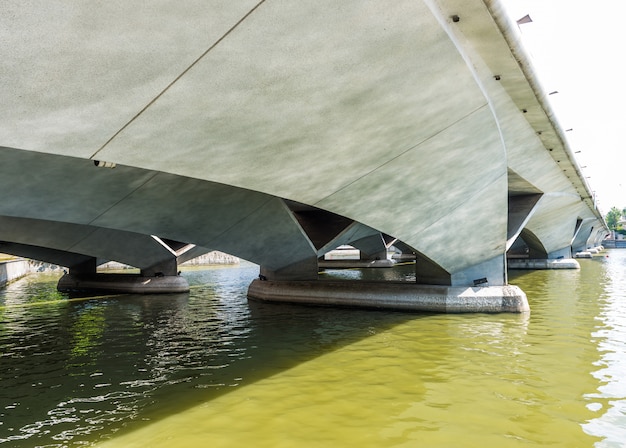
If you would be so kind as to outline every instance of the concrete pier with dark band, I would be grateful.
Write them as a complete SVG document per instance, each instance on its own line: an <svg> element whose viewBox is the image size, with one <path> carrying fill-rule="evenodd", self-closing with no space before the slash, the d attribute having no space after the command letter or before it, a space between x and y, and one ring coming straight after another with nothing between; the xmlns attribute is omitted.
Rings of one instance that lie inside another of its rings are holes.
<svg viewBox="0 0 626 448"><path fill-rule="evenodd" d="M410 283L372 282L298 281L270 281L254 280L248 290L248 298L258 300L272 302L283 302L329 306L339 306L425 312L450 313L463 313L474 312L495 313L506 312L521 313L530 311L526 295L520 288L511 285L475 287L461 287L426 285L419 285Z"/></svg>
<svg viewBox="0 0 626 448"><path fill-rule="evenodd" d="M189 291L189 285L185 278L178 276L154 276L150 277L133 274L108 274L98 273L96 274L66 274L58 281L57 290L64 292L97 293L131 293L148 294L181 293Z"/></svg>

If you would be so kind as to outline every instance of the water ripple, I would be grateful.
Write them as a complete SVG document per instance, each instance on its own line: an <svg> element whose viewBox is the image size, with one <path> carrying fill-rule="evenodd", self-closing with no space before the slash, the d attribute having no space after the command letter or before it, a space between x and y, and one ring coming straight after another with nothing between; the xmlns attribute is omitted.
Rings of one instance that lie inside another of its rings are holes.
<svg viewBox="0 0 626 448"><path fill-rule="evenodd" d="M626 251L612 253L608 260L583 260L581 272L536 272L513 275L512 281L527 292L533 312L529 315L421 315L247 303L245 292L249 281L259 273L256 267L186 272L193 290L190 294L159 296L123 296L71 301L55 293L54 282L33 277L0 292L0 443L13 447L79 447L104 442L112 446L204 446L209 439L212 446L473 446L616 446L626 438L624 373L626 356Z"/></svg>

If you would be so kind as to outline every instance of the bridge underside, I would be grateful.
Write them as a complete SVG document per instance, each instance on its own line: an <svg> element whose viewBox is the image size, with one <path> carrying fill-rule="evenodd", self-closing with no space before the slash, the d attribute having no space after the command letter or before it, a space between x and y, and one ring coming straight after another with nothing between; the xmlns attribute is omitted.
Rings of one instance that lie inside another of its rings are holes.
<svg viewBox="0 0 626 448"><path fill-rule="evenodd" d="M262 277L270 281L317 281L318 257L342 244L353 244L375 258L389 237L416 256L416 284L458 288L507 287L506 254L521 237L538 257L556 258L596 243L606 228L537 81L517 42L515 32L497 1L399 1L391 9L386 2L328 1L287 4L274 1L208 2L184 8L158 0L146 7L115 0L101 4L62 3L35 8L13 4L0 19L7 39L0 93L7 116L0 121L0 187L4 193L0 208L0 250L60 261L76 273L92 272L101 261L114 260L140 267L143 276L174 275L181 258L217 249L260 264Z"/></svg>

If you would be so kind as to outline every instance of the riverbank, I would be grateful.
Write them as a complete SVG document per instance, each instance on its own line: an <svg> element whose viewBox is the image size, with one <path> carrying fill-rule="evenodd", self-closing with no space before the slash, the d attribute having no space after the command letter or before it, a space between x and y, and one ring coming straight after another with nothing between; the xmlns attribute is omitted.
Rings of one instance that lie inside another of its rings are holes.
<svg viewBox="0 0 626 448"><path fill-rule="evenodd" d="M180 264L179 267L199 266L222 265L237 265L241 262L239 258L219 251L213 251L197 257ZM112 270L114 271L132 269L138 269L122 263L111 261L98 266L98 271L103 271Z"/></svg>
<svg viewBox="0 0 626 448"><path fill-rule="evenodd" d="M9 283L27 275L35 270L29 260L21 259L10 259L6 260L0 261L0 287L3 287Z"/></svg>
<svg viewBox="0 0 626 448"><path fill-rule="evenodd" d="M606 248L626 248L626 240L624 239L607 239L603 240L602 245Z"/></svg>

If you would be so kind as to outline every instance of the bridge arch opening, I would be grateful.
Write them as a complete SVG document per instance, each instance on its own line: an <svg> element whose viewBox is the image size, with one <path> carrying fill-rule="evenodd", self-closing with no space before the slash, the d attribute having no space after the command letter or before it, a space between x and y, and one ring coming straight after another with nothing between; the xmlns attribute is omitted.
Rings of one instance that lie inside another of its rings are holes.
<svg viewBox="0 0 626 448"><path fill-rule="evenodd" d="M507 258L517 258L540 259L544 259L548 258L548 253L542 242L540 240L533 232L526 228L523 228L518 237L507 252Z"/></svg>

